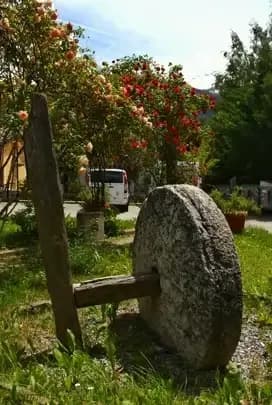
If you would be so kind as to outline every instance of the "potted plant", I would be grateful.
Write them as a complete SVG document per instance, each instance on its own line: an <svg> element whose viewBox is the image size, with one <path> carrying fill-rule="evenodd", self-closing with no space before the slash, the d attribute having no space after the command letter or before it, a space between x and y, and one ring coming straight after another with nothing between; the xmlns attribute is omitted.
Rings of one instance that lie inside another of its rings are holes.
<svg viewBox="0 0 272 405"><path fill-rule="evenodd" d="M101 177L102 181L96 179L94 182L90 177L90 171L93 148L92 142L88 142L84 149L86 154L79 157L79 180L83 190L79 194L80 204L82 208L77 214L77 227L79 231L86 233L94 234L96 240L104 240L104 212L106 200L105 184L103 180L103 174ZM105 171L101 168L101 174Z"/></svg>
<svg viewBox="0 0 272 405"><path fill-rule="evenodd" d="M260 214L260 209L256 203L251 199L247 198L241 194L240 188L235 188L229 197L225 198L222 192L216 189L212 191L210 195L221 210L225 216L228 223L233 233L239 233L243 231L245 224L245 220L248 214Z"/></svg>
<svg viewBox="0 0 272 405"><path fill-rule="evenodd" d="M79 194L80 204L82 208L77 214L77 226L79 231L86 233L94 234L96 240L104 240L104 217L105 199L102 191L100 187L95 187L89 188L85 187Z"/></svg>

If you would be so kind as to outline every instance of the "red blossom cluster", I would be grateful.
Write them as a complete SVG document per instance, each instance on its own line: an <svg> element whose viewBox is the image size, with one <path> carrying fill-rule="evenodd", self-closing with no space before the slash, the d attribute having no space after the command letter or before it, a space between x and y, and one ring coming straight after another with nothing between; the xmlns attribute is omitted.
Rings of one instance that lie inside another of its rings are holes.
<svg viewBox="0 0 272 405"><path fill-rule="evenodd" d="M134 65L132 70L124 73L121 77L122 86L121 88L123 95L134 103L132 110L132 115L138 118L153 129L154 134L157 133L161 135L161 139L165 142L175 145L177 152L183 154L199 145L199 136L201 129L200 115L210 109L215 108L215 97L201 94L196 89L188 85L184 80L181 68L174 68L165 74L165 68L150 62L139 62ZM134 139L131 142L131 147L137 149L146 147L150 145ZM194 146L189 148L189 144Z"/></svg>
<svg viewBox="0 0 272 405"><path fill-rule="evenodd" d="M148 145L148 142L145 140L144 139L140 141L135 139L134 137L130 142L130 147L133 149L146 149Z"/></svg>
<svg viewBox="0 0 272 405"><path fill-rule="evenodd" d="M209 107L210 109L214 109L216 106L216 98L212 95L210 95L209 98Z"/></svg>

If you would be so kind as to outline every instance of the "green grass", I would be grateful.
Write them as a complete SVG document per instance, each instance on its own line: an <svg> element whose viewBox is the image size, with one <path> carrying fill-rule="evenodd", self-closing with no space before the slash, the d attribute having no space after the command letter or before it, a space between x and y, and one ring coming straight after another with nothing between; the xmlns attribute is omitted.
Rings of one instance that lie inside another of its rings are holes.
<svg viewBox="0 0 272 405"><path fill-rule="evenodd" d="M136 220L135 219L127 220L123 220L117 219L117 222L120 227L121 231L130 230L134 229L136 224Z"/></svg>
<svg viewBox="0 0 272 405"><path fill-rule="evenodd" d="M129 312L128 316L117 320L109 326L110 315L114 315L111 305L106 307L106 312L97 307L80 310L80 320L86 344L87 352L76 351L72 337L70 353L60 350L54 337L54 326L51 310L45 309L36 313L22 309L27 305L41 299L48 299L44 272L38 248L33 246L20 260L7 261L4 270L0 270L0 404L98 404L128 405L141 404L236 405L271 405L272 391L271 380L244 380L236 368L232 365L223 377L213 373L188 373L181 368L179 358L173 354L158 350L158 343L155 336L150 333L140 319L132 314L135 302L123 303L120 310ZM271 327L268 321L271 307L271 298L272 235L257 229L248 229L241 235L234 236L241 264L247 311L256 313L266 326ZM75 281L116 274L127 274L131 272L131 251L129 246L115 246L107 242L97 245L82 239L73 239L70 244L71 267ZM11 235L13 228L7 228ZM42 352L49 349L51 354Z"/></svg>
<svg viewBox="0 0 272 405"><path fill-rule="evenodd" d="M79 240L78 242L73 244L70 250L71 266L73 274L77 277L80 275L85 275L92 278L102 276L122 274L127 274L131 272L131 265L130 248L126 246L116 247L106 243L103 245L96 246L91 243L83 243Z"/></svg>
<svg viewBox="0 0 272 405"><path fill-rule="evenodd" d="M272 326L272 235L263 229L253 228L247 228L242 235L238 235L235 237L235 241L240 260L242 275L245 308L246 310L255 314L260 325Z"/></svg>
<svg viewBox="0 0 272 405"><path fill-rule="evenodd" d="M34 214L19 214L15 217L11 218L4 222L0 220L0 248L7 248L9 249L26 246L25 245L37 244L37 228L34 219ZM126 232L135 229L136 219L128 220L122 220L114 217L110 221L112 224L105 223L105 229L110 228L113 233L108 236L119 236L124 235ZM68 237L71 241L78 240L80 237L77 230L76 219L68 215L65 217L65 221ZM109 219L105 220L109 222Z"/></svg>
<svg viewBox="0 0 272 405"><path fill-rule="evenodd" d="M242 235L235 235L235 241L240 260L243 277L243 288L246 293L256 295L268 295L272 298L272 234L270 234L264 230L256 228L247 228Z"/></svg>
<svg viewBox="0 0 272 405"><path fill-rule="evenodd" d="M87 354L75 351L70 355L55 348L53 360L41 363L29 363L27 368L18 367L18 361L7 355L4 360L16 376L16 382L11 383L4 378L0 384L0 391L3 403L16 404L69 404L73 405L80 404L99 404L120 405L145 404L149 405L190 404L214 404L218 405L237 404L271 404L271 389L267 384L257 388L255 384L245 386L237 374L231 373L224 379L223 383L215 393L204 392L198 397L186 395L181 387L175 386L171 381L161 378L154 373L152 369L140 370L133 376L113 370L109 363L90 358Z"/></svg>
<svg viewBox="0 0 272 405"><path fill-rule="evenodd" d="M19 232L20 234L20 229L18 225L17 225L13 222L9 220L8 220L4 222L0 220L0 247L3 248L7 248L11 246L19 246L20 244L20 240L18 241L18 237L17 236ZM22 238L19 238L22 242L21 244L24 244L23 243Z"/></svg>

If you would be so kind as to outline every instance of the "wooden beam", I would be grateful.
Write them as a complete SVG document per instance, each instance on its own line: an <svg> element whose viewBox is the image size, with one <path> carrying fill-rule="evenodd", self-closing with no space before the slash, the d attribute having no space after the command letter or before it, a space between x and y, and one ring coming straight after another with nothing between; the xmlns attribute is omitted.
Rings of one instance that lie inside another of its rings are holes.
<svg viewBox="0 0 272 405"><path fill-rule="evenodd" d="M76 306L79 308L95 305L100 305L106 303L113 303L133 298L137 298L147 296L158 296L160 293L160 284L159 275L155 273L150 273L148 274L143 274L135 276L122 276L108 277L99 279L95 279L74 285L74 294Z"/></svg>
<svg viewBox="0 0 272 405"><path fill-rule="evenodd" d="M46 272L48 290L51 298L55 318L56 332L58 339L66 346L68 345L67 334L68 329L72 331L78 344L82 345L81 331L76 306L74 300L71 272L69 263L67 233L66 232L59 174L52 142L52 131L49 117L46 96L39 94L35 94L32 99L32 103L29 126L25 132L24 136L25 150L27 165L27 173L31 188L33 201L38 225L39 237L43 260Z"/></svg>

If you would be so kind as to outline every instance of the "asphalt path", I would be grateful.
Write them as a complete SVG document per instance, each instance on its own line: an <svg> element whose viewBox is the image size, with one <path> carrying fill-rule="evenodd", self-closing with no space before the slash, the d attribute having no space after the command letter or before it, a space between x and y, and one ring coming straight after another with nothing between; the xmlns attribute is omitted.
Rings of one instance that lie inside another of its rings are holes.
<svg viewBox="0 0 272 405"><path fill-rule="evenodd" d="M272 214L254 218L248 218L246 221L246 227L257 227L265 229L272 233ZM135 205L130 205L128 212L122 213L118 215L118 218L125 220L136 219L140 211L140 207ZM77 213L81 208L80 204L73 203L69 203L65 202L64 205L64 211L65 215L69 215L72 217L76 217ZM25 207L23 203L18 203L14 211L20 211ZM0 211L4 207L5 203L0 202Z"/></svg>
<svg viewBox="0 0 272 405"><path fill-rule="evenodd" d="M125 213L118 214L118 218L125 220L130 219L136 219L138 215L140 209L138 206L134 205L130 205L129 208L128 212L123 212ZM81 208L80 204L74 203L64 203L64 211L65 215L69 215L72 217L76 217L77 213ZM25 205L22 203L18 203L15 208L13 212L17 212L25 208ZM0 205L0 210L5 207L5 203L1 202Z"/></svg>

